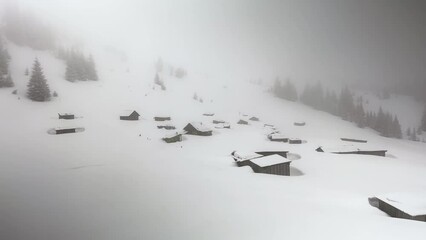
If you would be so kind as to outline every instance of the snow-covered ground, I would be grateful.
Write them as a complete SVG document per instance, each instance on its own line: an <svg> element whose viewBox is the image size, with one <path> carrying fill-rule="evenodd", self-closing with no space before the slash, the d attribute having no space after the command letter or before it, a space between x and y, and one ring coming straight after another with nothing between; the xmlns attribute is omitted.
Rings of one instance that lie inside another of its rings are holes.
<svg viewBox="0 0 426 240"><path fill-rule="evenodd" d="M426 148L424 143L384 138L369 129L359 129L353 124L297 103L287 102L273 97L260 87L243 81L200 77L190 72L186 79L177 79L164 76L167 91L153 90L154 70L152 63L136 63L111 60L107 52L99 51L94 53L101 81L70 83L63 79L65 65L47 52L37 52L8 44L12 56L11 69L19 94L13 96L10 89L0 89L0 239L66 240L165 239L394 239L423 239L426 234L425 223L392 218L368 204L368 197L394 192L426 192ZM301 157L291 163L293 176L278 176L253 173L250 167L237 168L229 153L235 150L250 152L263 149L282 149ZM183 142L168 145L160 140L171 131L157 129L153 116L172 116L172 122L179 132L188 122L201 122L212 127L212 119L221 119L231 123L231 129L215 129L211 137L185 136ZM24 75L25 68L30 67L35 56L39 58L51 88L59 93L59 97L52 102L42 103L31 102L24 97L28 77ZM389 149L387 157L352 155L339 155L315 152L316 147L344 145L340 137L367 139L368 149ZM308 141L299 145L269 142L266 136L265 123L274 124L284 135ZM47 135L48 129L67 126L84 127L86 131L75 134ZM135 122L119 121L121 111L135 109L141 114L141 120ZM74 120L57 120L57 113L70 112L80 117ZM261 122L249 121L251 125L236 125L237 120L257 116ZM202 104L191 99L195 92L204 99ZM300 127L292 125L296 121L306 121L306 126ZM206 112L215 112L213 117L202 116Z"/></svg>

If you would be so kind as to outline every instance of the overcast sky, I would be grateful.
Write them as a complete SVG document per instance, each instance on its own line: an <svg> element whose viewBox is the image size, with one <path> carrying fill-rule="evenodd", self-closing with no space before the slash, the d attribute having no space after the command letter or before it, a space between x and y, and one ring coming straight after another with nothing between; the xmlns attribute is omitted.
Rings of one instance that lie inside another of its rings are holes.
<svg viewBox="0 0 426 240"><path fill-rule="evenodd" d="M278 75L284 78L316 80L369 81L385 80L392 81L426 78L426 1L418 0L360 0L356 1L328 0L150 0L19 0L23 7L32 8L54 20L56 25L62 25L83 37L86 41L115 45L125 50L130 55L161 56L165 59L184 64L189 67L213 71L224 71L244 77L262 78L272 78Z"/></svg>

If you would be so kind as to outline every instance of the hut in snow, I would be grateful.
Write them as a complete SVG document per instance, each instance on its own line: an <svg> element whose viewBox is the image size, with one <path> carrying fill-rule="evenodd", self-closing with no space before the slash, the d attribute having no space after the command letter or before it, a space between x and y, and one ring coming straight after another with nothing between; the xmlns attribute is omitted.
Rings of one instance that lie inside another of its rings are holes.
<svg viewBox="0 0 426 240"><path fill-rule="evenodd" d="M157 128L159 129L174 130L176 129L176 127L172 125L158 125Z"/></svg>
<svg viewBox="0 0 426 240"><path fill-rule="evenodd" d="M270 151L248 152L235 151L230 154L234 160L239 167L244 166L250 166L254 172L259 173L263 173L290 176L290 166L291 160L286 158L288 151Z"/></svg>
<svg viewBox="0 0 426 240"><path fill-rule="evenodd" d="M75 118L74 114L67 113L63 113L63 114L58 113L58 117L59 119L70 120L75 119Z"/></svg>
<svg viewBox="0 0 426 240"><path fill-rule="evenodd" d="M182 140L182 134L177 132L174 134L168 135L161 139L167 143L181 142Z"/></svg>
<svg viewBox="0 0 426 240"><path fill-rule="evenodd" d="M413 193L396 193L383 196L373 197L368 199L370 204L375 207L386 213L392 217L413 220L421 221L426 222L426 203L425 201L426 197L426 193L417 194Z"/></svg>
<svg viewBox="0 0 426 240"><path fill-rule="evenodd" d="M367 140L356 139L348 138L341 138L342 141L354 142L361 143L367 143Z"/></svg>
<svg viewBox="0 0 426 240"><path fill-rule="evenodd" d="M51 129L47 132L52 135L66 134L73 133L83 132L85 129L86 128L76 127L59 127L61 128L57 128Z"/></svg>
<svg viewBox="0 0 426 240"><path fill-rule="evenodd" d="M254 172L258 173L262 173L278 175L290 176L290 166L291 160L288 159L276 154L272 154L274 155L271 155L259 158L255 158L250 160L250 166L253 170Z"/></svg>
<svg viewBox="0 0 426 240"><path fill-rule="evenodd" d="M327 152L337 154L352 154L369 155L380 156L385 157L386 155L387 150L365 150L367 149L362 150L353 146L343 146L336 148L331 148L319 147L315 150L318 152Z"/></svg>
<svg viewBox="0 0 426 240"><path fill-rule="evenodd" d="M204 113L203 116L214 116L216 114L212 113Z"/></svg>
<svg viewBox="0 0 426 240"><path fill-rule="evenodd" d="M213 122L212 120L213 124L222 124L226 122L222 120L213 120Z"/></svg>
<svg viewBox="0 0 426 240"><path fill-rule="evenodd" d="M282 134L276 133L272 133L268 135L268 139L271 141L276 142L288 142L289 138Z"/></svg>
<svg viewBox="0 0 426 240"><path fill-rule="evenodd" d="M251 121L260 121L260 119L254 116L249 119Z"/></svg>
<svg viewBox="0 0 426 240"><path fill-rule="evenodd" d="M307 124L304 122L294 122L294 125L297 126L304 126Z"/></svg>
<svg viewBox="0 0 426 240"><path fill-rule="evenodd" d="M139 118L140 114L137 112L133 110L129 110L131 111L126 111L120 116L120 120L127 120L134 121L139 120Z"/></svg>
<svg viewBox="0 0 426 240"><path fill-rule="evenodd" d="M171 117L165 116L158 116L153 118L155 119L153 120L158 121L170 121L171 119Z"/></svg>
<svg viewBox="0 0 426 240"><path fill-rule="evenodd" d="M236 123L239 124L244 125L248 125L248 121L246 121L241 119Z"/></svg>
<svg viewBox="0 0 426 240"><path fill-rule="evenodd" d="M289 139L289 144L302 144L303 143L301 139L295 138L291 138L293 139Z"/></svg>
<svg viewBox="0 0 426 240"><path fill-rule="evenodd" d="M237 151L233 151L231 154L232 157L236 163L238 167L250 165L250 163L249 161L253 159L262 157L265 156L254 152L247 152Z"/></svg>
<svg viewBox="0 0 426 240"><path fill-rule="evenodd" d="M191 122L193 123L189 123L182 129L186 131L186 134L192 135L205 136L211 136L212 134L212 130L204 126L202 123L198 122Z"/></svg>

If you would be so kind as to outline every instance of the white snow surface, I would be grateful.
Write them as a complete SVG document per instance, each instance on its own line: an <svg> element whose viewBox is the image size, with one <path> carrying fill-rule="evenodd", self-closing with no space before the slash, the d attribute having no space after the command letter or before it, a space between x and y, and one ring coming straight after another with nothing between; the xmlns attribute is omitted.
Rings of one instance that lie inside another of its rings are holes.
<svg viewBox="0 0 426 240"><path fill-rule="evenodd" d="M270 166L283 163L291 162L291 160L285 158L279 155L274 154L272 155L271 155L259 158L251 159L250 161L259 166L262 167Z"/></svg>
<svg viewBox="0 0 426 240"><path fill-rule="evenodd" d="M0 239L17 240L89 240L178 239L191 240L246 239L347 239L424 239L426 232L425 223L392 218L368 204L368 197L388 192L417 192L426 189L426 144L417 142L385 138L368 129L359 129L353 124L326 113L316 111L301 104L277 99L258 86L236 79L218 79L211 75L192 73L189 68L187 78L176 79L164 74L167 91L153 90L154 73L153 61L139 62L121 62L102 49L92 48L100 78L98 82L81 82L71 83L64 80L65 64L50 53L37 51L8 44L11 59L11 71L19 95L11 95L12 89L0 89ZM216 117L237 123L241 112L257 116L262 120L249 125L236 125L231 129L217 129L211 137L186 136L185 141L174 144L164 143L161 139L167 131L158 129L152 117L161 112L173 116L177 129L181 129L189 122L206 120L201 113L214 112ZM278 176L254 173L247 167L236 167L229 154L236 149L247 151L268 148L280 149L300 155L300 159L291 164L291 171L304 172L296 176ZM24 96L29 77L24 75L25 68L31 68L35 55L39 58L51 89L58 92L59 97L48 103L31 102ZM367 139L370 146L379 149L388 149L391 156L385 158L363 155L343 155L318 153L314 150L319 146L340 144L340 137ZM264 122L270 123L292 136L307 140L306 144L296 146L266 140L263 126ZM84 127L86 131L75 134L53 135L46 134L48 129L66 124ZM138 109L143 118L139 121L120 121L116 115L124 109ZM57 112L73 112L82 117L68 122L57 119ZM310 122L303 128L292 125L301 118ZM194 92L203 97L204 103L192 100Z"/></svg>

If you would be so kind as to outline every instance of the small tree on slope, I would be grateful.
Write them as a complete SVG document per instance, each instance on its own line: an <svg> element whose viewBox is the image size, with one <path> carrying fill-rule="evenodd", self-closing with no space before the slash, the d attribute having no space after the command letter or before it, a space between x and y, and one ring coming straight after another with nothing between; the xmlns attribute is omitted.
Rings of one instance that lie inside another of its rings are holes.
<svg viewBox="0 0 426 240"><path fill-rule="evenodd" d="M421 127L422 131L426 131L426 106L423 113L423 115L421 123Z"/></svg>
<svg viewBox="0 0 426 240"><path fill-rule="evenodd" d="M30 80L27 86L28 88L27 93L27 97L32 100L40 102L49 101L51 96L49 87L47 83L47 81L43 73L43 71L39 62L38 59L35 59Z"/></svg>

